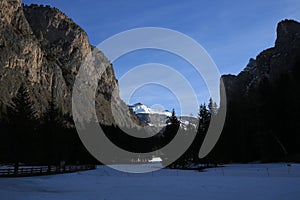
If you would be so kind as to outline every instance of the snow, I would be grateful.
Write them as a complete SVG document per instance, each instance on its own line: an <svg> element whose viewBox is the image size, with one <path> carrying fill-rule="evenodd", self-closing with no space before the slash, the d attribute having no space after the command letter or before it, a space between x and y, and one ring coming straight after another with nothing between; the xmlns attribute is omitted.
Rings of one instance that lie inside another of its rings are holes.
<svg viewBox="0 0 300 200"><path fill-rule="evenodd" d="M150 160L148 161L151 163L157 163L162 162L162 159L159 157L154 157Z"/></svg>
<svg viewBox="0 0 300 200"><path fill-rule="evenodd" d="M131 106L130 106L132 109L134 113L139 114L154 114L170 116L172 115L172 113L168 111L155 109L147 107L146 105L139 103L138 103Z"/></svg>
<svg viewBox="0 0 300 200"><path fill-rule="evenodd" d="M139 200L144 199L148 200L159 199L186 200L211 199L270 199L274 200L291 199L300 199L300 164L292 164L291 168L285 164L244 164L226 165L222 168L212 168L207 170L207 172L201 172L185 170L176 170L164 169L152 173L142 174L129 174L116 171L106 166L98 166L97 170L66 174L36 177L16 178L0 178L0 199L11 200L47 200L52 199L63 200L68 199L77 200L81 199L94 200L109 200L120 199ZM136 167L127 165L127 167Z"/></svg>
<svg viewBox="0 0 300 200"><path fill-rule="evenodd" d="M136 103L136 104L129 106L133 111L139 118L150 126L152 127L156 127L161 128L171 123L168 122L167 117L173 116L172 115L172 113L167 110L159 109L156 107L150 108L145 105L141 103ZM181 127L185 130L187 130L189 125L195 129L197 129L196 128L198 124L198 120L196 117L190 116L182 115L177 118L179 119L181 123ZM150 117L145 119L144 119L144 115L146 115ZM142 115L143 117L139 116Z"/></svg>

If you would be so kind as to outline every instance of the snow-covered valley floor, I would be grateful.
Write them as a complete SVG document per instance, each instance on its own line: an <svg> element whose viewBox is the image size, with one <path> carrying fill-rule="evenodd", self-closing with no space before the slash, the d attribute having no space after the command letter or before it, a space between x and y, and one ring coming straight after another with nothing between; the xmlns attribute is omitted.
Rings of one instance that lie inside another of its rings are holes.
<svg viewBox="0 0 300 200"><path fill-rule="evenodd" d="M300 164L293 164L289 167L283 164L239 164L227 165L223 168L213 168L209 169L205 172L174 170L165 169L145 174L131 174L119 172L105 166L98 166L97 170L66 174L36 177L16 178L0 178L0 200L46 200L50 199L61 200L119 200L126 199L130 200L157 199L161 200L166 199L174 200L223 199L240 199L244 200L251 199L268 199L277 200L291 199L300 200Z"/></svg>

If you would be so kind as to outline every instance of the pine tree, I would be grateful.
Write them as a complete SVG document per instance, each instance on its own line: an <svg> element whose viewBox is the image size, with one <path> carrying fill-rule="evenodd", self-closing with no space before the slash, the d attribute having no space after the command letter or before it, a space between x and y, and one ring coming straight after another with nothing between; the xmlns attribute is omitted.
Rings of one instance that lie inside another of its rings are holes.
<svg viewBox="0 0 300 200"><path fill-rule="evenodd" d="M172 126L173 125L179 125L180 123L180 122L176 116L174 108L172 111L172 115L169 117L168 118Z"/></svg>
<svg viewBox="0 0 300 200"><path fill-rule="evenodd" d="M206 133L207 130L210 122L210 119L211 115L208 109L207 108L205 103L200 105L200 108L198 116L199 120L199 131L202 133Z"/></svg>
<svg viewBox="0 0 300 200"><path fill-rule="evenodd" d="M62 126L62 123L63 117L62 113L57 107L54 99L52 97L51 101L49 101L47 110L46 111L43 116L44 123L50 124L52 128L53 127L59 125L57 126Z"/></svg>
<svg viewBox="0 0 300 200"><path fill-rule="evenodd" d="M218 110L218 105L217 107L216 101L215 103L211 97L209 100L208 109L211 116L214 115L216 115Z"/></svg>
<svg viewBox="0 0 300 200"><path fill-rule="evenodd" d="M22 84L18 90L16 96L12 98L12 103L9 108L9 114L8 112L9 118L11 123L19 125L20 124L25 125L25 127L31 126L35 121L36 119L36 112L33 108L33 104L30 98L27 88Z"/></svg>
<svg viewBox="0 0 300 200"><path fill-rule="evenodd" d="M22 84L18 90L16 96L12 100L12 104L8 108L8 123L10 127L12 134L12 145L14 165L14 169L16 174L18 173L19 163L27 159L31 149L35 145L30 145L33 141L34 132L36 131L37 123L36 116L36 112L33 107L33 104L30 98L29 93L26 87Z"/></svg>
<svg viewBox="0 0 300 200"><path fill-rule="evenodd" d="M63 126L62 122L63 118L62 114L58 108L57 107L53 95L50 102L49 100L49 104L47 109L43 116L43 124L41 129L42 131L42 136L44 147L44 151L45 157L48 167L48 172L52 171L51 170L51 165L54 162L55 158L53 146L56 139L55 138L56 133L61 131Z"/></svg>

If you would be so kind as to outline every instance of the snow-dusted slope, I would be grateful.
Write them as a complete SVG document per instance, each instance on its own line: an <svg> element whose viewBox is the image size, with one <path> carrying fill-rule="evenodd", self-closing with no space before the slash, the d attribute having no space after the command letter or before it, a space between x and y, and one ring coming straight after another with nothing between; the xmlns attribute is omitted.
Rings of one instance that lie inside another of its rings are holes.
<svg viewBox="0 0 300 200"><path fill-rule="evenodd" d="M162 127L167 125L167 119L169 118L167 117L172 115L171 112L167 111L150 108L145 105L140 103L136 103L135 105L129 106L140 120L147 124L151 126L158 127Z"/></svg>
<svg viewBox="0 0 300 200"><path fill-rule="evenodd" d="M139 119L151 126L162 127L162 126L166 126L168 123L168 117L172 115L171 111L166 110L162 110L150 108L147 106L141 103L136 103L136 104L129 106L133 111ZM196 128L198 122L197 118L190 116L178 116L178 120L179 119L181 123L181 127L185 128L189 127Z"/></svg>
<svg viewBox="0 0 300 200"><path fill-rule="evenodd" d="M137 103L131 106L128 106L137 114L157 114L161 115L170 116L173 114L167 110L164 110L164 111L156 109L150 108L145 105L141 103Z"/></svg>

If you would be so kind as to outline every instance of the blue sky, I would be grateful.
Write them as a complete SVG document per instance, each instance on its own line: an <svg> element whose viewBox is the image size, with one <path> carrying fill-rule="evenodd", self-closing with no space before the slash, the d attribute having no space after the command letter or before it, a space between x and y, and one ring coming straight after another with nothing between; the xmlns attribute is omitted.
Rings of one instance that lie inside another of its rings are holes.
<svg viewBox="0 0 300 200"><path fill-rule="evenodd" d="M129 0L125 1L119 0L74 0L70 1L54 0L24 0L25 5L33 3L50 5L59 9L65 13L87 32L91 44L97 45L104 40L118 33L129 29L149 26L154 27L162 27L172 29L183 33L194 39L204 47L213 59L218 67L221 74L237 74L245 67L251 57L255 57L260 51L273 46L276 38L276 26L278 22L286 18L291 19L300 20L300 0L261 0L243 1L239 0L215 1L188 0L184 1L172 0ZM159 51L149 50L138 51L130 53L122 57L113 63L117 78L121 78L123 74L138 65L155 62L164 64L174 68L188 80L192 86L198 98L199 103L207 101L209 97L205 84L200 77L186 61L174 55ZM153 85L146 85L137 90L128 103L142 102L150 107L158 104L167 109L175 108L180 113L180 108L176 99L176 95L166 88L155 84ZM196 115L197 109L192 107L183 114L192 114ZM120 85L121 95L127 89Z"/></svg>

